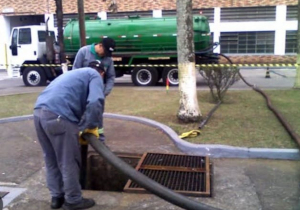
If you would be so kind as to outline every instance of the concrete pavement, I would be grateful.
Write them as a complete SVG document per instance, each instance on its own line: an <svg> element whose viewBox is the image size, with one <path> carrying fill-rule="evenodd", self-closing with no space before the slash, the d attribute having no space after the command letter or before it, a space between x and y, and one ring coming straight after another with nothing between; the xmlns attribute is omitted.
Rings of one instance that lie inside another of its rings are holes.
<svg viewBox="0 0 300 210"><path fill-rule="evenodd" d="M212 160L214 167L214 185L213 183L214 194L214 198L199 198L191 197L191 199L225 210L239 210L243 209L252 210L296 210L299 203L300 193L300 187L299 183L300 173L300 168L299 161L252 159L241 159L213 158ZM24 210L49 209L49 201L50 197L45 180L45 171L43 159L40 147L37 141L32 119L26 121L1 123L0 130L1 151L0 156L1 160L0 165L0 191L11 191L8 195L4 197L5 210ZM182 153L169 138L167 135L160 130L140 123L122 120L105 118L105 130L107 138L107 145L114 152L128 152L137 153L150 152L175 153ZM116 209L114 210L145 209L149 210L156 209L182 209L167 202L152 194L138 194L121 192L103 191L91 191L85 190L84 195L95 199L97 204L93 209Z"/></svg>
<svg viewBox="0 0 300 210"><path fill-rule="evenodd" d="M10 78L9 77L6 70L4 69L0 69L0 81L3 80Z"/></svg>

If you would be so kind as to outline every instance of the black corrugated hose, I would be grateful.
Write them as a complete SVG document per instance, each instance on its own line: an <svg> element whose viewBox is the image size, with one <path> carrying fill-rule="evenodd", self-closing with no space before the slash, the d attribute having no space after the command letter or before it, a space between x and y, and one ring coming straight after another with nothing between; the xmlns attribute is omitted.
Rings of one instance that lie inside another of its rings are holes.
<svg viewBox="0 0 300 210"><path fill-rule="evenodd" d="M208 114L206 118L201 122L198 128L201 129L204 127L212 116L213 114L221 104L223 102L221 101L220 100Z"/></svg>
<svg viewBox="0 0 300 210"><path fill-rule="evenodd" d="M271 102L267 94L260 89L254 85L247 82L241 74L239 70L238 73L241 79L250 87L251 87L256 91L263 95L266 100L268 108L272 111L283 126L298 146L300 149L300 138L299 134L296 133L291 126L287 121L277 109L271 105ZM219 54L224 57L232 64L232 61L226 56L222 54Z"/></svg>
<svg viewBox="0 0 300 210"><path fill-rule="evenodd" d="M167 201L182 208L190 210L220 210L222 209L215 208L195 201L188 198L169 189L163 186L151 179L141 173L137 171L125 162L119 158L113 153L101 142L92 134L82 134L83 138L87 140L89 143L95 150L97 152L112 165L117 169L123 173L138 184L150 192Z"/></svg>

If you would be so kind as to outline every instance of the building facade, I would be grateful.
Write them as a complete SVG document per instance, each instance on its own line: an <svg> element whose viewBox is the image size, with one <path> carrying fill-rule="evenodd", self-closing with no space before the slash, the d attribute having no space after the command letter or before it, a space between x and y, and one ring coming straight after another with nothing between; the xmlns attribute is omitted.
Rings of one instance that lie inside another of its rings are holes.
<svg viewBox="0 0 300 210"><path fill-rule="evenodd" d="M297 9L297 0L217 0L207 1L193 0L194 13L199 14L200 12L208 17L214 42L220 42L219 47L215 49L215 52L223 53L230 56L235 63L254 63L258 62L267 63L275 63L279 62L290 63L294 63L296 59ZM18 0L14 1L4 0L0 0L0 26L1 30L0 41L0 69L4 68L10 55L9 42L11 30L14 26L35 25L39 25L44 23L49 18L48 24L50 28L56 28L55 1L51 0ZM116 0L118 7L118 13L109 12L109 7L112 1L84 0L86 16L100 16L108 19L113 18L125 18L126 15L134 14L138 14L142 16L167 16L176 14L176 0L141 0L137 1L133 0ZM69 18L77 18L77 1L63 0L64 20L65 24Z"/></svg>

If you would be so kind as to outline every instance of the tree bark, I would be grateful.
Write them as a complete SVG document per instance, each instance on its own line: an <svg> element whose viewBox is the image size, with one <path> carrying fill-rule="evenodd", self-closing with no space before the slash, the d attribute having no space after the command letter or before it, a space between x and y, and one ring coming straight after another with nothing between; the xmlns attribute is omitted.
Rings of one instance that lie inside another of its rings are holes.
<svg viewBox="0 0 300 210"><path fill-rule="evenodd" d="M86 45L86 39L85 22L84 5L84 4L83 0L77 0L78 8L78 18L79 22L80 38L80 43L81 47L82 47Z"/></svg>
<svg viewBox="0 0 300 210"><path fill-rule="evenodd" d="M64 41L63 34L63 11L62 0L55 0L56 6L57 24L58 36L58 40L60 48L60 55L61 63L65 63L66 61L64 49L64 44L63 39Z"/></svg>
<svg viewBox="0 0 300 210"><path fill-rule="evenodd" d="M180 104L177 116L180 121L187 122L195 122L200 120L201 114L200 109L198 103L196 85L196 72L195 65L194 42L193 24L192 5L192 0L177 0L176 7L177 5L177 48L178 60L179 82Z"/></svg>
<svg viewBox="0 0 300 210"><path fill-rule="evenodd" d="M298 23L297 40L297 61L296 76L294 86L294 88L300 88L300 0L298 0Z"/></svg>

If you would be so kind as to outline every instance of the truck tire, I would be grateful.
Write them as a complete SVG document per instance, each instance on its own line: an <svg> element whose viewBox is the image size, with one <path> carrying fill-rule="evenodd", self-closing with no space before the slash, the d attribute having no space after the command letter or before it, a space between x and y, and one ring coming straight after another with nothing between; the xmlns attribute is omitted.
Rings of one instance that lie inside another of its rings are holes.
<svg viewBox="0 0 300 210"><path fill-rule="evenodd" d="M165 67L163 71L163 84L166 85L167 78L168 80L169 78L169 86L178 86L179 84L178 71L178 67Z"/></svg>
<svg viewBox="0 0 300 210"><path fill-rule="evenodd" d="M156 68L150 67L136 67L133 69L132 76L132 82L137 86L155 86L158 80L158 72Z"/></svg>
<svg viewBox="0 0 300 210"><path fill-rule="evenodd" d="M26 86L44 86L47 84L47 80L46 75L44 71L41 67L28 67L24 70L23 75L23 81Z"/></svg>

